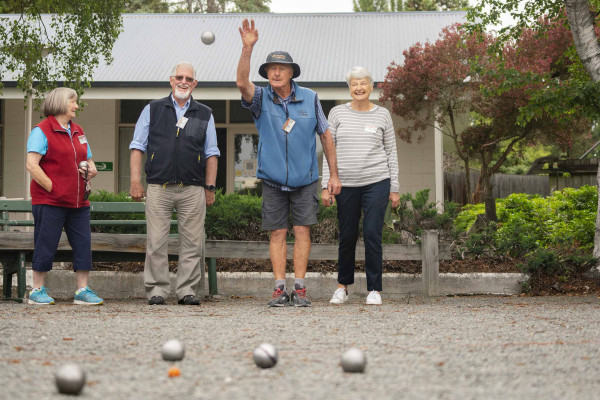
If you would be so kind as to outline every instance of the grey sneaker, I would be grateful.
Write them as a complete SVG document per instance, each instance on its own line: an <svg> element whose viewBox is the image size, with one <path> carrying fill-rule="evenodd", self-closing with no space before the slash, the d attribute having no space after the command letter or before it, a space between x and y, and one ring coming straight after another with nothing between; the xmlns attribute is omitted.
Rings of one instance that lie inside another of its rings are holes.
<svg viewBox="0 0 600 400"><path fill-rule="evenodd" d="M295 306L296 307L310 307L311 305L311 301L307 298L306 293L306 288L296 288L291 294L291 305Z"/></svg>
<svg viewBox="0 0 600 400"><path fill-rule="evenodd" d="M274 289L272 298L268 303L268 307L282 307L290 305L290 298L286 291L283 290L283 285L282 285Z"/></svg>

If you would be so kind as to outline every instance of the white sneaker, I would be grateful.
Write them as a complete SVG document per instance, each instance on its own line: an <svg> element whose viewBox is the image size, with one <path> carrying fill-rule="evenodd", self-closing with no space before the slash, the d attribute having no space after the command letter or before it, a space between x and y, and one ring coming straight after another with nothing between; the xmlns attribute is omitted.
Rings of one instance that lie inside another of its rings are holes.
<svg viewBox="0 0 600 400"><path fill-rule="evenodd" d="M367 297L366 300L366 304L369 305L380 305L382 304L382 300L380 295L379 292L375 291L371 291Z"/></svg>
<svg viewBox="0 0 600 400"><path fill-rule="evenodd" d="M331 304L342 304L347 300L348 296L345 288L339 288L334 292L333 296L330 301Z"/></svg>

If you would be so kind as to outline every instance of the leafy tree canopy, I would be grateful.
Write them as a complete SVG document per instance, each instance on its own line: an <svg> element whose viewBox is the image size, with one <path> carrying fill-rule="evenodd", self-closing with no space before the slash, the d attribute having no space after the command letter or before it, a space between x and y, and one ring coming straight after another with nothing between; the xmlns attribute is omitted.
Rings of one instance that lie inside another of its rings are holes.
<svg viewBox="0 0 600 400"><path fill-rule="evenodd" d="M124 0L25 0L11 1L2 5L17 7L15 16L0 18L0 82L9 76L17 81L17 86L28 96L33 95L38 98L61 82L77 91L80 96L85 87L89 87L92 74L102 58L108 62L112 61L111 50L122 28L121 12ZM41 13L54 13L42 17Z"/></svg>
<svg viewBox="0 0 600 400"><path fill-rule="evenodd" d="M388 12L411 11L441 11L464 10L469 6L468 0L353 0L353 8L355 12Z"/></svg>
<svg viewBox="0 0 600 400"><path fill-rule="evenodd" d="M269 6L270 0L180 0L178 1L168 1L171 11L179 13L218 13L233 12L256 13L266 13L270 12Z"/></svg>
<svg viewBox="0 0 600 400"><path fill-rule="evenodd" d="M502 47L503 58L486 50L496 42L496 38L489 34L480 37L476 34L467 32L458 25L444 29L440 39L434 43L418 43L405 51L403 65L392 64L382 85L381 101L391 102L393 112L408 121L398 131L401 138L409 142L415 137L419 140L432 128L440 130L452 139L468 174L471 161L476 159L481 166L480 180L474 194L475 201L491 193L491 177L520 146L532 144L541 140L559 144L564 148L571 147L573 136L589 129L589 123L577 114L567 114L559 118L546 114L532 117L517 125L522 108L528 105L533 97L547 87L549 80L568 77L570 63L562 56L572 43L570 33L560 21L546 21L548 34L541 39L531 30L524 32L519 42L509 43ZM457 127L457 122L462 115L470 115L474 123L462 132ZM519 86L506 82L520 82Z"/></svg>

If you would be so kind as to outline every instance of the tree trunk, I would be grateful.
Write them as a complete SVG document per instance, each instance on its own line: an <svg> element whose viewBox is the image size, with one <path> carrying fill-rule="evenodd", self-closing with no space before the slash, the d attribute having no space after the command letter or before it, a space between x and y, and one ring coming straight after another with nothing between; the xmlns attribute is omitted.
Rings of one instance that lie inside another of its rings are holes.
<svg viewBox="0 0 600 400"><path fill-rule="evenodd" d="M564 0L568 18L576 50L586 70L594 82L600 82L600 46L594 31L594 20L590 6L589 0ZM600 259L600 179L600 163L597 174L597 182L599 198L594 244L594 256ZM595 269L600 271L600 265L597 264Z"/></svg>
<svg viewBox="0 0 600 400"><path fill-rule="evenodd" d="M473 203L472 190L471 191L470 167L469 160L467 159L465 160L464 161L465 168L466 186L466 198L469 203Z"/></svg>
<svg viewBox="0 0 600 400"><path fill-rule="evenodd" d="M207 0L207 13L217 13L219 12L218 5L217 5L215 0Z"/></svg>

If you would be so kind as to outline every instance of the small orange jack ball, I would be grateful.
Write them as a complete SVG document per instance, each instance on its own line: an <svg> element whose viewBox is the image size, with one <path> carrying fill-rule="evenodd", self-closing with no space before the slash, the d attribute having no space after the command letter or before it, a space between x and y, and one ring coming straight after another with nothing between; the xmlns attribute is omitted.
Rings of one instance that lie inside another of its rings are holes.
<svg viewBox="0 0 600 400"><path fill-rule="evenodd" d="M181 374L181 372L179 368L175 366L172 367L168 369L168 375L170 378L175 377L179 377Z"/></svg>

